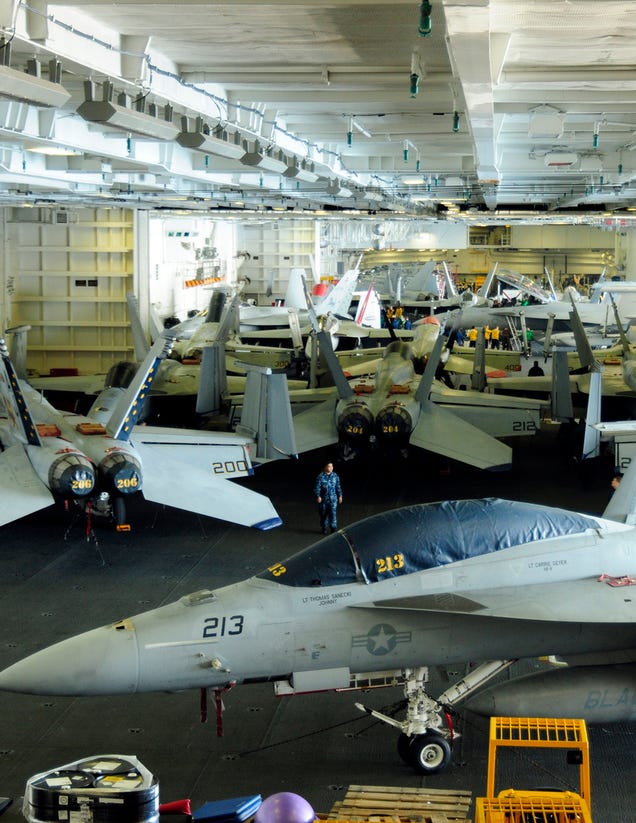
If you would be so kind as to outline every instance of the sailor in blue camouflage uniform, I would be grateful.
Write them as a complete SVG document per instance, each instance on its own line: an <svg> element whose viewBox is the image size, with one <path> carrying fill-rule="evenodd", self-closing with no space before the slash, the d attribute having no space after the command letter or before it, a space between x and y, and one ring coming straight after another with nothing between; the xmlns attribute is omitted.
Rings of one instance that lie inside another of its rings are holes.
<svg viewBox="0 0 636 823"><path fill-rule="evenodd" d="M337 531L337 505L342 503L342 491L339 476L333 469L333 464L329 462L325 465L323 470L316 479L314 493L319 507L320 521L323 534Z"/></svg>

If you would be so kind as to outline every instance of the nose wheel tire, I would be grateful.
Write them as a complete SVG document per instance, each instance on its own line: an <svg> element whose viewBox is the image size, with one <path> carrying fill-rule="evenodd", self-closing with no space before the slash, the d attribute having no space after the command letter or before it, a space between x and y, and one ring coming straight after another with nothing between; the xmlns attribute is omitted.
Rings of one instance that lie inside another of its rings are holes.
<svg viewBox="0 0 636 823"><path fill-rule="evenodd" d="M408 765L412 765L412 762L410 748L414 738L403 733L399 734L397 742L397 752L402 761Z"/></svg>
<svg viewBox="0 0 636 823"><path fill-rule="evenodd" d="M430 775L439 773L445 770L451 761L451 748L447 738L436 732L428 732L424 734L415 736L408 747L408 761L419 773Z"/></svg>

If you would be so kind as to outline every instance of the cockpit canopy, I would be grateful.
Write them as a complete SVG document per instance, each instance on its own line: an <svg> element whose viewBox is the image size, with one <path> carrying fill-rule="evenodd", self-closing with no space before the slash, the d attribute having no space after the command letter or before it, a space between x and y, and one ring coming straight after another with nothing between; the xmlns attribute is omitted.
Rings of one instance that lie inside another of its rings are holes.
<svg viewBox="0 0 636 823"><path fill-rule="evenodd" d="M297 554L261 573L259 577L290 586L330 586L356 582L370 583L427 569L516 546L547 539L576 534L601 527L594 518L565 510L492 498L414 505L371 516L321 540Z"/></svg>

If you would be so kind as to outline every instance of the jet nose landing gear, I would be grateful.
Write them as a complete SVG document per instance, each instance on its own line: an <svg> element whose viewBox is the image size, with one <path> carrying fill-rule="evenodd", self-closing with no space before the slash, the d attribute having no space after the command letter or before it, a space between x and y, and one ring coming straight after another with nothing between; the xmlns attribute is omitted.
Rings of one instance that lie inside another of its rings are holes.
<svg viewBox="0 0 636 823"><path fill-rule="evenodd" d="M415 770L423 774L433 775L444 771L450 763L451 757L451 745L449 740L441 733L434 731L430 731L425 733L412 736L402 733L398 736L398 753L403 761L408 765L412 766Z"/></svg>
<svg viewBox="0 0 636 823"><path fill-rule="evenodd" d="M424 691L428 678L428 667L409 668L400 672L407 701L407 712L405 720L400 721L357 703L359 709L400 730L397 745L398 753L402 760L421 774L433 775L444 771L450 763L453 742L459 735L453 731L447 709L466 697L514 661L486 661L448 689L435 701Z"/></svg>

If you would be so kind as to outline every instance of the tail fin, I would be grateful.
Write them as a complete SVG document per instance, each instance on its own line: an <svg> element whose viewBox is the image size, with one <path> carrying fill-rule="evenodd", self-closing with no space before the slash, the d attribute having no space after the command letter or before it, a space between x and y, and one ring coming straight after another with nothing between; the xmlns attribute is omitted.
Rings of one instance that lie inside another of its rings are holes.
<svg viewBox="0 0 636 823"><path fill-rule="evenodd" d="M139 310L139 304L136 295L132 293L127 293L126 298L128 306L128 311L136 360L140 362L146 357L150 348L143 327Z"/></svg>
<svg viewBox="0 0 636 823"><path fill-rule="evenodd" d="M600 432L596 425L601 422L601 374L600 370L593 370L590 375L590 381L588 401L585 423L585 428L582 459L597 457L600 455Z"/></svg>
<svg viewBox="0 0 636 823"><path fill-rule="evenodd" d="M632 524L636 523L636 460L633 459L627 468L618 487L614 492L608 504L603 513L603 517L622 523Z"/></svg>
<svg viewBox="0 0 636 823"><path fill-rule="evenodd" d="M274 372L271 368L250 365L246 367L247 377L241 419L236 429L237 433L250 437L255 441L256 453L252 455L252 462L257 463L298 456L292 420L291 407L286 376L284 372Z"/></svg>
<svg viewBox="0 0 636 823"><path fill-rule="evenodd" d="M219 414L221 407L222 397L227 388L227 377L225 343L218 342L202 348L199 376L199 384L195 409L198 414L206 415Z"/></svg>
<svg viewBox="0 0 636 823"><path fill-rule="evenodd" d="M110 434L116 439L127 441L131 435L133 426L137 421L142 410L149 388L153 381L159 364L170 352L175 338L166 331L153 345L129 386L122 394L111 415L106 426Z"/></svg>
<svg viewBox="0 0 636 823"><path fill-rule="evenodd" d="M569 372L567 358L567 352L563 350L556 350L553 355L552 370L551 405L551 415L553 420L566 421L572 420L574 416L571 389L569 379Z"/></svg>
<svg viewBox="0 0 636 823"><path fill-rule="evenodd" d="M623 347L623 353L626 354L630 353L631 349L631 345L622 323L614 297L610 292L610 298L621 343Z"/></svg>
<svg viewBox="0 0 636 823"><path fill-rule="evenodd" d="M355 319L357 325L375 328L380 328L381 324L381 308L379 300L372 281L365 295L360 299Z"/></svg>
<svg viewBox="0 0 636 823"><path fill-rule="evenodd" d="M572 328L577 348L577 352L582 366L591 370L595 370L599 368L598 363L594 355L574 301L571 298L572 308L570 311L570 316Z"/></svg>
<svg viewBox="0 0 636 823"><path fill-rule="evenodd" d="M489 272L480 288L477 290L476 294L484 300L488 297L496 272L498 265L496 261L492 268Z"/></svg>
<svg viewBox="0 0 636 823"><path fill-rule="evenodd" d="M23 380L27 380L27 369L26 365L27 355L27 334L31 327L30 325L22 325L5 330L7 334L11 333L13 334L10 350L10 358L18 378Z"/></svg>
<svg viewBox="0 0 636 823"><path fill-rule="evenodd" d="M485 336L484 327L478 328L478 334L476 342L472 374L471 377L471 388L476 391L483 391L486 386L486 373L485 350Z"/></svg>
<svg viewBox="0 0 636 823"><path fill-rule="evenodd" d="M2 363L2 370L5 374L0 374L0 391L11 425L18 433L21 440L25 440L30 445L41 446L42 444L22 390L4 339L0 337L0 356Z"/></svg>
<svg viewBox="0 0 636 823"><path fill-rule="evenodd" d="M326 314L330 313L337 316L346 317L348 313L357 281L358 277L358 269L347 271L326 297L321 301L317 307L320 314Z"/></svg>
<svg viewBox="0 0 636 823"><path fill-rule="evenodd" d="M450 274L447 263L444 260L443 264L444 276L446 287L446 297L457 297L458 295L454 280Z"/></svg>
<svg viewBox="0 0 636 823"><path fill-rule="evenodd" d="M305 300L303 286L303 280L306 274L305 269L301 268L292 268L290 271L289 279L285 295L285 307L290 308L301 309L305 307Z"/></svg>

